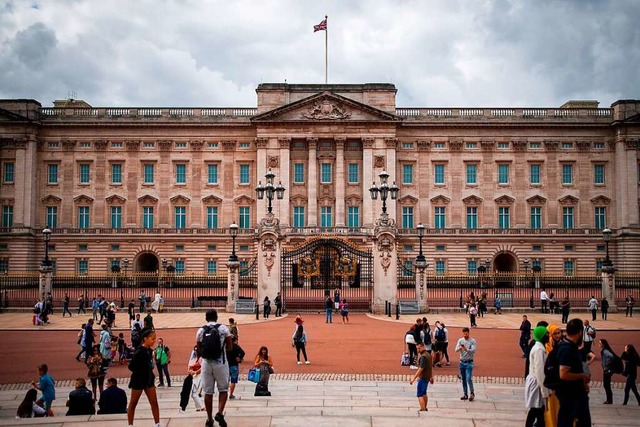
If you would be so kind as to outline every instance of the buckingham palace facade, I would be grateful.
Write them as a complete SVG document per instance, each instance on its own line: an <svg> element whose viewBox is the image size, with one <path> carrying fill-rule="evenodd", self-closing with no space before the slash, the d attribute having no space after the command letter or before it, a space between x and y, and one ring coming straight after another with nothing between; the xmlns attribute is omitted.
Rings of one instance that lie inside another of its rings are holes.
<svg viewBox="0 0 640 427"><path fill-rule="evenodd" d="M258 255L258 227L270 208L278 220L280 240L291 247L320 236L335 237L363 248L374 244L376 222L381 214L383 201L372 199L370 187L381 187L380 173L387 172L389 189L395 184L398 196L383 202L394 224L398 261L410 265L418 253L417 224L424 224L423 249L431 269L437 273L472 272L485 265L493 271L520 271L524 264L557 274L599 270L606 251L601 230L611 228L610 256L618 270L640 271L640 100L621 100L601 109L596 101L570 101L559 107L397 108L394 84L259 84L256 108L179 108L95 107L82 100L55 101L51 108L31 99L0 100L1 188L0 271L35 271L44 257L43 228L52 229L48 255L57 272L107 272L127 259L130 271L158 271L166 259L179 272L222 273L233 248L228 226L237 223L236 252L241 263L248 263ZM256 188L265 188L268 171L275 175L273 186L284 188L284 198L257 198Z"/></svg>

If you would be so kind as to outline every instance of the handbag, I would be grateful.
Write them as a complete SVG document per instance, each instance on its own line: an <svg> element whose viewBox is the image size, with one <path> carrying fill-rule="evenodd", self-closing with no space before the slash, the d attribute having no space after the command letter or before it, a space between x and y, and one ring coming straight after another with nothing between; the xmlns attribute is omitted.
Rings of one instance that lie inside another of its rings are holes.
<svg viewBox="0 0 640 427"><path fill-rule="evenodd" d="M257 383L260 381L260 370L255 368L256 367L253 367L249 369L248 376L248 380L252 382Z"/></svg>

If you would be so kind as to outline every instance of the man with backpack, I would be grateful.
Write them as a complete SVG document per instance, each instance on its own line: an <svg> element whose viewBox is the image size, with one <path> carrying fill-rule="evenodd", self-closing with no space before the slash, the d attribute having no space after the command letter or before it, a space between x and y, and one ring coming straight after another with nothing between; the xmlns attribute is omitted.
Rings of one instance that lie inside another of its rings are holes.
<svg viewBox="0 0 640 427"><path fill-rule="evenodd" d="M232 338L228 327L217 322L218 314L214 308L206 311L205 318L208 323L197 331L196 340L200 354L203 359L201 371L202 377L202 385L205 395L204 399L207 416L206 427L213 427L215 419L221 427L227 427L223 412L228 398L229 380L229 367L226 355L226 349L232 349ZM216 415L212 418L213 393L217 383L218 391L218 409Z"/></svg>
<svg viewBox="0 0 640 427"><path fill-rule="evenodd" d="M583 323L583 334L584 350L585 354L591 353L592 348L592 344L596 337L596 329L590 325L589 321L585 319Z"/></svg>
<svg viewBox="0 0 640 427"><path fill-rule="evenodd" d="M566 330L567 335L550 354L545 365L545 386L554 389L560 405L558 417L558 427L573 427L577 419L576 427L584 427L591 426L591 417L589 407L589 389L590 375L583 372L583 366L579 348L583 337L583 325L581 319L572 319L567 323Z"/></svg>

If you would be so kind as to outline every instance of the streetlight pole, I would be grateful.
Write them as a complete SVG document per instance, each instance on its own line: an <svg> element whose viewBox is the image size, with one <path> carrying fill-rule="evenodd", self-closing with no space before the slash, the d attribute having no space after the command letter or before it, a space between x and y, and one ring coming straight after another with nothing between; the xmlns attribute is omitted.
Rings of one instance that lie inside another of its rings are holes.
<svg viewBox="0 0 640 427"><path fill-rule="evenodd" d="M389 196L392 200L396 200L398 196L399 190L395 182L389 187L388 183L389 174L384 170L379 173L380 185L376 186L375 181L372 185L369 190L371 195L371 200L377 200L379 194L383 203L382 210L382 218L386 219L388 216L386 204L386 201Z"/></svg>
<svg viewBox="0 0 640 427"><path fill-rule="evenodd" d="M236 238L238 234L239 228L239 227L234 221L229 227L230 234L232 238L232 252L230 256L229 257L229 261L232 262L238 262L238 258L236 254Z"/></svg>
<svg viewBox="0 0 640 427"><path fill-rule="evenodd" d="M602 231L603 237L605 244L605 260L603 261L602 268L603 271L609 273L613 272L614 268L613 267L613 263L610 258L609 253L609 244L612 233L612 229L606 228Z"/></svg>
<svg viewBox="0 0 640 427"><path fill-rule="evenodd" d="M527 258L526 257L523 261L524 272L525 278L525 283L528 287L529 282L528 279L528 273L530 264L530 260Z"/></svg>
<svg viewBox="0 0 640 427"><path fill-rule="evenodd" d="M45 246L45 257L42 263L43 268L44 267L50 267L49 250L49 244L52 232L50 228L45 228L42 232L43 234Z"/></svg>
<svg viewBox="0 0 640 427"><path fill-rule="evenodd" d="M280 181L276 187L274 184L275 173L273 173L270 168L265 175L266 183L263 187L260 180L258 185L255 189L257 196L258 200L264 200L265 194L268 201L267 214L268 216L272 215L272 200L277 197L278 200L282 200L284 196L285 188Z"/></svg>
<svg viewBox="0 0 640 427"><path fill-rule="evenodd" d="M422 241L424 234L425 227L421 222L417 227L417 232L419 240L419 253L417 257L416 258L416 265L422 267L422 266L426 266L426 257L424 256L423 249L423 245Z"/></svg>

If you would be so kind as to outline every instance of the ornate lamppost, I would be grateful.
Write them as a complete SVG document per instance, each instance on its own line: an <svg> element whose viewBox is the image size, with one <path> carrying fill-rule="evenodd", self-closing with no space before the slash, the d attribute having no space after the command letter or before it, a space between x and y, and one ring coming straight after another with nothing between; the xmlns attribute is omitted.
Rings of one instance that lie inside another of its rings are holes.
<svg viewBox="0 0 640 427"><path fill-rule="evenodd" d="M50 267L51 265L49 257L49 244L52 232L48 227L42 231L44 239L45 247L45 257L42 263L43 268L44 267Z"/></svg>
<svg viewBox="0 0 640 427"><path fill-rule="evenodd" d="M234 221L229 227L230 234L232 238L232 252L230 256L229 257L229 261L232 262L238 262L238 258L236 254L236 238L238 234L239 228L239 227ZM270 210L271 206L269 206Z"/></svg>
<svg viewBox="0 0 640 427"><path fill-rule="evenodd" d="M397 200L399 189L395 183L395 181L390 187L388 183L389 174L384 170L379 173L380 185L376 186L375 181L369 189L372 200L377 200L378 194L383 203L381 218L381 225L387 225L389 221L387 212L386 201L390 195L391 200Z"/></svg>
<svg viewBox="0 0 640 427"><path fill-rule="evenodd" d="M525 282L528 287L529 284L528 275L530 264L530 260L527 258L526 257L523 261L524 274L525 278Z"/></svg>
<svg viewBox="0 0 640 427"><path fill-rule="evenodd" d="M612 229L606 228L602 231L603 237L605 244L605 259L602 264L602 271L606 273L611 273L615 272L615 269L609 255L609 244L612 233Z"/></svg>
<svg viewBox="0 0 640 427"><path fill-rule="evenodd" d="M417 257L416 258L416 264L418 267L422 267L426 268L427 264L426 259L423 252L423 244L422 242L424 235L425 226L421 223L416 226L419 242L419 253Z"/></svg>
<svg viewBox="0 0 640 427"><path fill-rule="evenodd" d="M273 215L272 210L272 200L277 197L278 200L282 200L284 196L285 188L280 181L277 186L274 186L274 181L275 175L270 168L265 175L266 183L263 187L260 180L258 185L255 189L257 196L258 200L263 200L266 195L268 201L267 214L269 216Z"/></svg>

